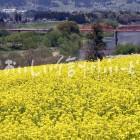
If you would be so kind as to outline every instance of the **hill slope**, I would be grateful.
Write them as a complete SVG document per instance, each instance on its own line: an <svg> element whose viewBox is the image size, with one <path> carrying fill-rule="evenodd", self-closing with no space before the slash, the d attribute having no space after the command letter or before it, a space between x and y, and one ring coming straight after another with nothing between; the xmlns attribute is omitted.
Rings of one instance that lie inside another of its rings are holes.
<svg viewBox="0 0 140 140"><path fill-rule="evenodd" d="M14 6L18 7L31 8L31 9L36 7L45 8L50 8L56 10L63 10L61 11L70 10L75 10L81 8L79 9L83 10L83 8L87 10L92 9L92 10L97 8L98 10L105 9L111 9L113 10L117 8L119 9L122 8L126 8L134 10L137 10L137 8L140 8L140 1L138 0L122 0L124 1L118 0L0 0L0 7L9 7Z"/></svg>
<svg viewBox="0 0 140 140"><path fill-rule="evenodd" d="M18 6L16 7L20 6L24 6L26 3L26 1L25 0L0 0L0 4L1 8L3 5L3 7L6 6Z"/></svg>
<svg viewBox="0 0 140 140"><path fill-rule="evenodd" d="M139 139L140 134L139 129L140 131L140 90L139 86L140 80L140 56L127 56L127 57L103 60L102 62L82 62L57 65L51 65L20 69L0 71L0 135L0 139L33 139L37 140L44 139L79 139L83 140L98 139L96 140L105 139Z"/></svg>

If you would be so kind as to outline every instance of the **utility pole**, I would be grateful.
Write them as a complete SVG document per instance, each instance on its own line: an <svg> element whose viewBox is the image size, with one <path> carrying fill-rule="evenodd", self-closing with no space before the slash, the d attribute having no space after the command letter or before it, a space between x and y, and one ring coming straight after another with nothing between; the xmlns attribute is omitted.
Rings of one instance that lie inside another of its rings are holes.
<svg viewBox="0 0 140 140"><path fill-rule="evenodd" d="M118 45L118 31L116 30L114 32L115 42L116 48Z"/></svg>

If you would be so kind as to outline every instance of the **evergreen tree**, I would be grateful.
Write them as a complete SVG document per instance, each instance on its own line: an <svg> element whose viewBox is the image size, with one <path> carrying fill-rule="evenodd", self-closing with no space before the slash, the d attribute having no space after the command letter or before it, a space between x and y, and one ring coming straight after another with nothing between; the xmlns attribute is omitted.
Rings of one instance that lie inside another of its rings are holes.
<svg viewBox="0 0 140 140"><path fill-rule="evenodd" d="M103 35L102 26L101 28L100 24L96 24L92 26L92 32L88 34L88 41L89 39L88 44L89 44L88 59L90 60L94 60L100 58L98 59L103 59L103 53L100 52L106 48L106 45L103 40Z"/></svg>

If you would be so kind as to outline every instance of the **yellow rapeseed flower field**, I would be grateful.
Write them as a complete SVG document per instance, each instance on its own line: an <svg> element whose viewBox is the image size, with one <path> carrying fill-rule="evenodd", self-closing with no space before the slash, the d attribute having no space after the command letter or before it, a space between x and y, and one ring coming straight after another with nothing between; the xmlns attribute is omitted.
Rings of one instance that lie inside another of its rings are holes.
<svg viewBox="0 0 140 140"><path fill-rule="evenodd" d="M44 66L23 68L0 71L0 140L139 140L140 138L140 55L132 55L134 56L129 56L106 59L101 62L79 62L55 65L48 65Z"/></svg>

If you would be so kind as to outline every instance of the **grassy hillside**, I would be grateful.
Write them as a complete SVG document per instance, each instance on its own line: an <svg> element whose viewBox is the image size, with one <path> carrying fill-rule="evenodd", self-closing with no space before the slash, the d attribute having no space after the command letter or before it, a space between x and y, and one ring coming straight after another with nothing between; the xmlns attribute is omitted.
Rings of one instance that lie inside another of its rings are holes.
<svg viewBox="0 0 140 140"><path fill-rule="evenodd" d="M79 62L66 64L42 66L0 71L0 139L7 140L9 139L14 140L18 139L33 140L93 140L113 140L117 139L130 140L134 139L136 140L140 138L140 90L139 86L140 80L140 56L134 55L136 56L129 56L103 60L102 62Z"/></svg>

